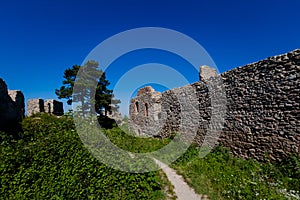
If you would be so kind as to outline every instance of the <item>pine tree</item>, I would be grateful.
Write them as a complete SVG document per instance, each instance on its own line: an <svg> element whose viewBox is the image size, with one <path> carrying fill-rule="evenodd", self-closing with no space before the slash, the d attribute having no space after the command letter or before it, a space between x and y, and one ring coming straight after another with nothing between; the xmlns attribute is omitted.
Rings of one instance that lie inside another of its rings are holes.
<svg viewBox="0 0 300 200"><path fill-rule="evenodd" d="M107 88L111 83L106 79L106 75L103 71L98 69L99 64L95 61L89 61L83 66L74 65L72 68L65 69L64 76L63 86L56 90L55 92L59 99L65 98L69 101L66 102L70 105L75 102L78 103L83 111L87 111L94 110L90 107L94 105L95 112L101 115L103 114L107 115L108 112L111 112L111 105L114 104L116 108L120 101L121 100L113 99L113 91ZM77 73L80 73L80 78L76 78ZM77 91L73 90L75 83L76 79L76 90Z"/></svg>

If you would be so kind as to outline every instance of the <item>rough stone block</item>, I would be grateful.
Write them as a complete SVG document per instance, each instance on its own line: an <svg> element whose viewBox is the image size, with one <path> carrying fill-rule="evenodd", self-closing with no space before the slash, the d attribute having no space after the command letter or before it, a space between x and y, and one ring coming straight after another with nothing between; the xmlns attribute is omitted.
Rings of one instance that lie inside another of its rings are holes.
<svg viewBox="0 0 300 200"><path fill-rule="evenodd" d="M218 74L215 68L212 68L208 66L205 65L200 67L200 71L199 75L200 81L203 81L204 82L208 80L213 77L217 76Z"/></svg>

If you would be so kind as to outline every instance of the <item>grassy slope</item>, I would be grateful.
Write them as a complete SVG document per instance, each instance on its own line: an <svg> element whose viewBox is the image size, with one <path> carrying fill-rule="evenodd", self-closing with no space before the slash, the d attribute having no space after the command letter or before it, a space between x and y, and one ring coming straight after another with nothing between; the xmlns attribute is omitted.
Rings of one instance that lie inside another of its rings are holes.
<svg viewBox="0 0 300 200"><path fill-rule="evenodd" d="M173 192L170 184L163 175L161 171L142 174L131 174L114 170L98 162L83 146L74 128L72 120L67 117L58 119L52 116L42 115L37 117L25 119L22 125L24 132L14 138L2 133L0 140L1 144L0 149L0 196L9 199L134 199L165 199L164 191ZM287 199L280 191L284 188L291 190L300 190L300 161L295 157L291 157L281 163L275 164L267 163L263 164L252 160L244 160L232 157L226 149L219 147L202 159L198 158L198 148L192 145L185 154L171 166L184 176L187 181L198 193L208 195L210 199ZM109 138L119 147L132 152L149 152L160 148L169 143L170 139L159 140L153 139L137 138L126 134L116 127L112 129L104 131Z"/></svg>
<svg viewBox="0 0 300 200"><path fill-rule="evenodd" d="M6 199L110 199L164 199L165 197L162 191L165 189L166 181L162 181L158 172L153 172L141 174L134 174L118 171L110 168L98 162L84 147L74 129L73 121L65 117L58 119L52 116L40 115L40 116L28 118L23 121L23 128L24 132L13 138L1 132L0 145L0 197Z"/></svg>

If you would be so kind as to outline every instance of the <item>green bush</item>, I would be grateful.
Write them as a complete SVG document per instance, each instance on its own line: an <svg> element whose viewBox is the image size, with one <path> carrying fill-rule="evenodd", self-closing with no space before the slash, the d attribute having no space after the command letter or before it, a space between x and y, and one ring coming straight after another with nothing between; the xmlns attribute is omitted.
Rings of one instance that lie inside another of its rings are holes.
<svg viewBox="0 0 300 200"><path fill-rule="evenodd" d="M283 176L287 185L287 187L293 190L299 190L300 186L300 160L295 154L291 154L291 155L284 159L283 161L276 164L277 168L279 169Z"/></svg>
<svg viewBox="0 0 300 200"><path fill-rule="evenodd" d="M25 118L22 124L23 132L19 133L19 138L13 138L1 133L0 160L0 197L6 199L164 199L163 188L164 186L157 172L153 172L141 174L134 174L118 171L108 167L98 162L84 147L75 131L71 116L58 118L50 115L41 114L33 117Z"/></svg>

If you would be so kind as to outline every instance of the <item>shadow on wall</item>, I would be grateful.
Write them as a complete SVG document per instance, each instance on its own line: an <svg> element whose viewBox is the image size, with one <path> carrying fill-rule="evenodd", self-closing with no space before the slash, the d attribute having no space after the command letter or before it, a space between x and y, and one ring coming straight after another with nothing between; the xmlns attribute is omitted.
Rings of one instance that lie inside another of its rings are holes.
<svg viewBox="0 0 300 200"><path fill-rule="evenodd" d="M39 98L37 99L29 99L27 103L27 116L31 116L37 113L41 113L42 112L51 114L55 115L60 116L64 114L63 103L59 101L52 99L48 99L44 101L44 100Z"/></svg>
<svg viewBox="0 0 300 200"><path fill-rule="evenodd" d="M16 133L17 132L22 129L19 123L20 122L21 122L24 117L25 108L24 97L23 93L21 91L17 90L8 90L7 86L3 79L0 78L0 131Z"/></svg>

